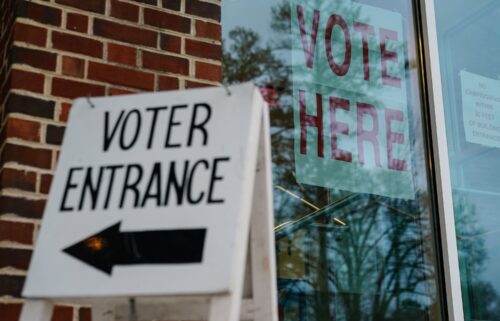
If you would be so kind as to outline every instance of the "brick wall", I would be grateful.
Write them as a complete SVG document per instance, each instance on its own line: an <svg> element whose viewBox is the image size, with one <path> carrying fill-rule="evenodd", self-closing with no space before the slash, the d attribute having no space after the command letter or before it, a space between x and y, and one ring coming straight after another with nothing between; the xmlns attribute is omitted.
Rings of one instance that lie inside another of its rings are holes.
<svg viewBox="0 0 500 321"><path fill-rule="evenodd" d="M15 0L4 0L0 2L0 74L0 106L3 106L5 99L7 95L8 91L7 81L10 69L10 61L8 61L9 55L8 49L11 47L13 32L14 21L15 19L14 6Z"/></svg>
<svg viewBox="0 0 500 321"><path fill-rule="evenodd" d="M72 99L79 96L97 96L218 85L221 78L221 57L220 0L0 0L0 61L0 110L1 114L0 143L0 321L17 321L22 304L20 294L56 163ZM69 306L58 306L53 315L53 321L90 321L90 311L87 307Z"/></svg>

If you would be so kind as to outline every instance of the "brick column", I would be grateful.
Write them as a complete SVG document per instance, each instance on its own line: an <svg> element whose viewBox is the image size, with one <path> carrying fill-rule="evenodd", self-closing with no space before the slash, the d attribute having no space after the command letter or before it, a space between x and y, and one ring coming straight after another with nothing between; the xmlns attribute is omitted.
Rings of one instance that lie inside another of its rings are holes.
<svg viewBox="0 0 500 321"><path fill-rule="evenodd" d="M20 294L57 160L72 99L81 96L98 96L219 85L221 77L221 53L220 0L0 0L0 58L2 62L0 72L1 151L0 162L0 321L17 321L22 303ZM53 317L53 321L90 321L89 308L75 306L58 306Z"/></svg>

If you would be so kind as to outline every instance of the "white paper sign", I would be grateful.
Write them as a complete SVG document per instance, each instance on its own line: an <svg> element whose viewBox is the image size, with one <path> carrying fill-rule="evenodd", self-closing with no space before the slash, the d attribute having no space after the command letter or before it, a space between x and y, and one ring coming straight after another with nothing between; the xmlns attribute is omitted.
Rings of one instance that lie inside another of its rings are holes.
<svg viewBox="0 0 500 321"><path fill-rule="evenodd" d="M400 13L346 0L329 1L292 0L291 7L293 93L295 138L295 160L297 181L304 184L386 196L394 198L411 199L415 197L412 166L410 133L405 60L406 43L402 17Z"/></svg>
<svg viewBox="0 0 500 321"><path fill-rule="evenodd" d="M232 87L230 96L223 88L202 89L93 99L94 108L84 99L76 100L72 109L42 225L23 294L28 297L69 297L208 294L230 292L235 272L234 261L239 256L237 247L248 237L248 224L242 224L242 220L248 220L255 168L259 131L264 101L251 83Z"/></svg>
<svg viewBox="0 0 500 321"><path fill-rule="evenodd" d="M463 116L466 140L470 142L493 147L500 147L500 81L471 73L465 71L461 71L462 96Z"/></svg>

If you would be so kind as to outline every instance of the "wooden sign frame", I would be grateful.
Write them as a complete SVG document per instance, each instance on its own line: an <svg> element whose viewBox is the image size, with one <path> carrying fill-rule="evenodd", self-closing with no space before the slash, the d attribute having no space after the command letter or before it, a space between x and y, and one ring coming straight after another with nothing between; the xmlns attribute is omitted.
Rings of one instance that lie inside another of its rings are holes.
<svg viewBox="0 0 500 321"><path fill-rule="evenodd" d="M239 256L234 261L236 272L233 290L227 293L210 295L180 296L101 297L85 298L27 298L22 309L20 321L50 321L54 304L67 303L88 305L92 307L92 321L147 320L159 319L164 320L185 320L232 321L240 320L277 321L277 287L273 223L272 180L269 123L268 113L263 104L260 112L261 116L256 164L253 182L244 182L251 185L253 193L243 196L250 198L251 208L249 218L242 223L247 226L241 242L237 242Z"/></svg>

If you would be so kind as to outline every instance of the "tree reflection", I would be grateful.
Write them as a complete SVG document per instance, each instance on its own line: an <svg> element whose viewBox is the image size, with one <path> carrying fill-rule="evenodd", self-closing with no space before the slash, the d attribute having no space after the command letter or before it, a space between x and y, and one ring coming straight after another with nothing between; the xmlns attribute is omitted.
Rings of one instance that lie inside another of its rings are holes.
<svg viewBox="0 0 500 321"><path fill-rule="evenodd" d="M462 288L462 293L464 308L464 312L466 320L500 320L500 297L490 282L484 281L483 273L484 273L488 257L484 237L486 231L478 225L479 220L475 209L474 202L469 201L467 193L454 190L453 195L456 229Z"/></svg>
<svg viewBox="0 0 500 321"><path fill-rule="evenodd" d="M286 313L291 313L287 307L289 301L298 300L303 303L292 305L295 314L302 315L301 320L407 320L408 312L415 317L411 320L426 320L430 302L435 299L432 295L434 272L434 265L425 259L424 250L422 243L422 222L414 213L420 210L390 199L362 194L351 194L330 205L299 220L281 227L277 229L278 255L280 267L284 265L292 272L280 279L281 294L279 299ZM290 250L284 245L297 234L303 240L294 240L300 245ZM303 260L287 261L284 251L288 251L290 258L295 251L301 254ZM345 226L332 224L334 216L349 223ZM293 275L293 271L306 270L305 275ZM304 269L295 266L301 264L306 265Z"/></svg>
<svg viewBox="0 0 500 321"><path fill-rule="evenodd" d="M299 184L295 176L293 108L290 57L290 6L288 1L272 9L272 28L277 34L268 44L263 44L258 34L249 29L237 28L229 33L229 39L224 40L223 79L225 83L238 83L253 80L260 86L273 86L279 88L278 94L279 108L270 109L271 119L273 178L276 188L274 196L278 266L278 277L280 316L281 320L320 321L375 321L440 320L439 295L437 291L437 274L435 260L435 248L429 196L425 190L417 191L415 199L410 201ZM421 171L425 178L425 156L421 154L414 156L415 172ZM361 93L366 85L361 79L343 85L344 88L357 88ZM415 128L417 134L409 135L413 145L419 144L420 129ZM370 92L370 98L376 100L376 93ZM381 189L384 182L379 182Z"/></svg>

